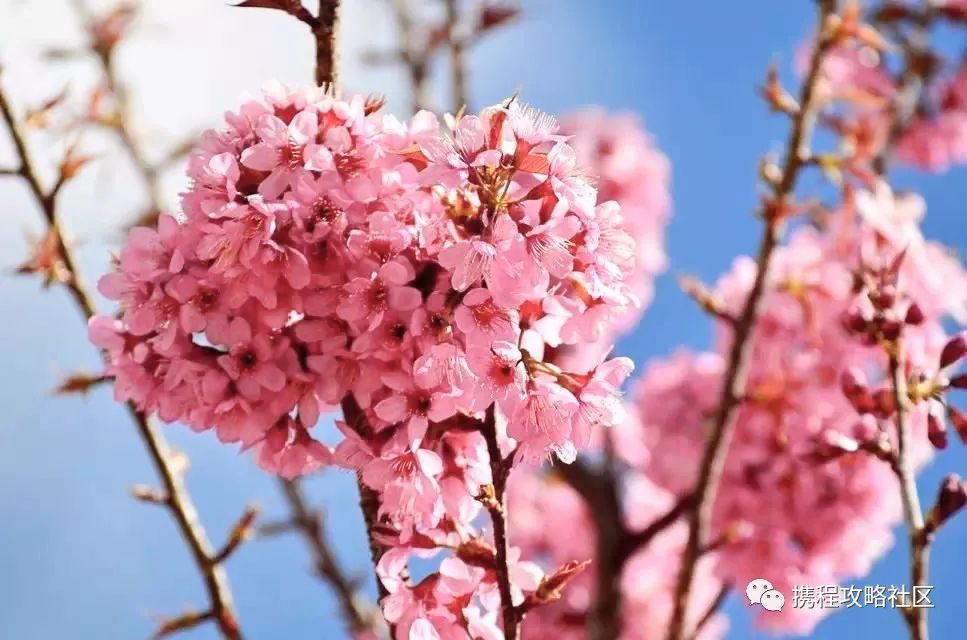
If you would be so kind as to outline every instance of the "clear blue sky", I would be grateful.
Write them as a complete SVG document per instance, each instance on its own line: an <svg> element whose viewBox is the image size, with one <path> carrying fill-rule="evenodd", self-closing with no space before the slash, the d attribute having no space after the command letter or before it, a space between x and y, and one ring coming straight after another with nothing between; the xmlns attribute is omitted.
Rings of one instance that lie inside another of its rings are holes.
<svg viewBox="0 0 967 640"><path fill-rule="evenodd" d="M85 400L54 398L47 393L64 371L96 365L95 353L83 342L81 321L60 291L38 297L36 281L2 275L0 289L5 312L0 320L0 351L4 356L0 404L0 638L15 640L59 638L145 638L154 625L150 617L204 602L200 583L165 512L129 499L125 491L132 483L154 481L144 453L123 412L103 389ZM754 92L769 61L776 58L787 70L793 49L809 28L813 14L811 0L716 2L531 0L525 20L478 48L473 58L474 97L477 104L499 100L522 85L527 101L555 113L593 102L639 113L673 162L675 212L667 243L673 273L690 272L712 280L754 242L755 168L761 154L782 144L786 123L768 115ZM309 575L307 555L295 539L284 537L250 544L230 561L230 573L244 626L250 638L343 638L330 593ZM257 472L251 462L213 440L172 426L169 435L193 457L189 482L209 531L219 540L249 499L262 504L268 518L282 513L274 481ZM709 323L677 289L672 277L664 277L641 327L621 347L638 361L668 352L677 344L707 345ZM936 608L931 613L933 637L942 640L964 637L955 620L967 595L967 517L960 517L936 542L933 566ZM313 498L330 511L329 526L348 564L368 574L367 556L351 478L332 471L308 483ZM959 170L941 178L902 174L900 184L922 191L929 201L926 231L963 252L967 171ZM905 638L898 613L867 608L834 614L817 628L813 639ZM957 441L920 477L921 492L929 500L945 471L967 471L967 452ZM855 584L898 584L906 581L906 552L901 544L879 562L871 575ZM733 601L731 638L756 638L742 604ZM213 631L204 628L184 637L215 638ZM2 258L6 268L20 256ZM269 78L252 78L253 88ZM0 214L12 213L0 200Z"/></svg>

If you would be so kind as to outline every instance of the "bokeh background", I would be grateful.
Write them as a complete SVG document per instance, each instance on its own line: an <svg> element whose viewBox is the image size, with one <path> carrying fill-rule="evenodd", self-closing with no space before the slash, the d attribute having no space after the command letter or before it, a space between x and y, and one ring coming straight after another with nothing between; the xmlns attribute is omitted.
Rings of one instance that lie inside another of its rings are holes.
<svg viewBox="0 0 967 640"><path fill-rule="evenodd" d="M618 346L640 364L683 343L701 348L709 343L710 323L678 289L673 275L692 272L711 282L755 242L755 167L762 152L781 149L786 121L769 115L755 91L771 59L789 73L796 48L813 22L810 0L771 0L664 2L644 0L523 0L523 19L486 39L470 56L472 99L476 106L498 101L520 88L526 101L555 113L593 103L638 113L672 162L674 213L666 244L672 262L640 327ZM128 487L155 479L134 428L106 387L81 397L54 397L51 391L68 372L97 369L98 359L79 316L63 290L41 291L38 280L11 274L28 253L23 231L40 232L42 218L18 180L0 178L0 497L0 640L147 638L160 616L205 602L200 581L167 513L129 498ZM311 80L311 42L303 26L278 13L228 8L223 0L141 0L145 13L119 55L119 73L131 88L137 131L148 149L159 149L216 121L239 97L273 78L301 84ZM282 536L251 542L229 561L229 571L243 625L249 638L344 638L328 587L310 575L308 555L295 537ZM82 30L68 0L0 0L0 62L5 66L4 85L20 104L37 104L67 86L76 91L90 86L98 71L93 60L51 64L40 53L83 43ZM106 270L109 252L121 240L117 228L137 217L145 202L141 183L109 136L83 141L101 157L62 193L65 226L78 247L89 280ZM210 434L199 436L172 425L167 436L191 457L188 483L210 534L220 540L248 501L260 503L267 521L285 514L276 482ZM395 30L386 0L344 0L344 90L387 93L390 109L402 114L410 103L402 69L367 67L362 54L394 47ZM932 632L938 640L964 638L962 607L967 597L967 516L946 526L934 547ZM329 532L346 565L372 583L353 478L333 469L305 484L314 502L325 507ZM967 170L957 169L942 177L900 173L899 186L919 190L929 202L925 231L963 253L967 245ZM820 639L906 637L898 612L867 608L834 613L811 636ZM901 584L907 580L905 543L899 544L854 585ZM930 500L944 472L967 470L967 450L956 441L920 477L921 493ZM732 638L760 638L741 599L733 596L728 603ZM435 70L436 104L449 105L443 64ZM181 185L176 170L165 179L166 200L173 205ZM0 167L13 161L9 141L0 133ZM203 625L185 638L215 638L214 629ZM45 137L31 138L41 160Z"/></svg>

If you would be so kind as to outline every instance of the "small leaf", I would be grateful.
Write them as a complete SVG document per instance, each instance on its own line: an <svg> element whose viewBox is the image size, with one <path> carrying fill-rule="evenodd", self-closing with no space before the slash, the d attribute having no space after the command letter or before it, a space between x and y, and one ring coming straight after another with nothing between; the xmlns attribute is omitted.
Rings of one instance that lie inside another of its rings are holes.
<svg viewBox="0 0 967 640"><path fill-rule="evenodd" d="M259 8L279 10L290 14L293 8L293 3L289 0L244 0L243 2L232 6L240 8Z"/></svg>
<svg viewBox="0 0 967 640"><path fill-rule="evenodd" d="M482 32L488 31L512 21L520 15L521 11L520 7L509 4L488 4L481 10L478 23L478 29Z"/></svg>
<svg viewBox="0 0 967 640"><path fill-rule="evenodd" d="M64 102L68 94L66 86L56 95L35 108L26 113L24 119L24 127L35 130L44 128L49 124L51 115L55 108Z"/></svg>
<svg viewBox="0 0 967 640"><path fill-rule="evenodd" d="M166 620L162 622L152 638L159 639L168 637L182 631L191 629L213 618L212 611L202 612L189 611L177 617Z"/></svg>
<svg viewBox="0 0 967 640"><path fill-rule="evenodd" d="M44 286L47 287L54 283L67 284L71 279L71 274L62 259L60 237L56 230L50 229L42 239L30 239L32 247L30 257L16 268L16 272L20 274L40 274L44 280Z"/></svg>
<svg viewBox="0 0 967 640"><path fill-rule="evenodd" d="M55 393L60 395L73 394L86 394L94 387L110 380L110 377L102 375L96 375L81 372L72 374L62 381L55 389Z"/></svg>

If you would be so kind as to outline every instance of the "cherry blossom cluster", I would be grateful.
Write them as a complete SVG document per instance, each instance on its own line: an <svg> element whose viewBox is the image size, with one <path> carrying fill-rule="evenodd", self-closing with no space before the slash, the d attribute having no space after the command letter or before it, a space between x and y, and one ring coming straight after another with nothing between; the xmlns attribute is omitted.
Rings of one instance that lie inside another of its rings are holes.
<svg viewBox="0 0 967 640"><path fill-rule="evenodd" d="M599 203L614 200L620 204L625 228L636 241L635 263L627 281L642 303L640 307L631 309L619 327L626 330L635 325L645 307L654 296L653 279L665 270L667 262L664 247L664 230L671 213L670 179L671 169L668 159L658 148L633 114L609 114L600 109L587 109L565 116L561 121L562 131L570 136L569 141L576 151L579 164L592 172L597 187Z"/></svg>
<svg viewBox="0 0 967 640"><path fill-rule="evenodd" d="M882 379L886 360L879 340L904 325L905 353L910 371L938 373L938 360L949 367L951 344L962 344L963 337L948 338L943 322L950 316L963 313L967 299L967 271L938 244L923 240L917 228L925 207L919 196L894 196L882 182L873 192L859 192L821 228L805 227L796 230L776 258L775 273L756 332L748 389L714 509L716 536L730 539L716 554L716 575L723 581L741 584L767 574L779 590L789 591L794 584L830 584L867 573L873 561L889 547L901 510L892 470L876 455L897 444L873 398L888 406L889 389L867 390L867 376ZM636 417L617 432L617 453L659 486L679 496L690 490L700 460L703 426L717 404L731 331L724 325L715 352L698 354L683 351L647 367L635 390ZM714 289L726 315L737 313L755 276L755 264L742 257ZM918 294L914 301L883 285L859 301L857 291L870 292L861 267L884 259L893 276ZM772 629L807 633L825 612L819 609L793 609L780 616L763 615L759 621ZM917 467L930 457L926 410L910 415L916 439L911 449ZM855 338L859 326L879 333L875 340ZM858 402L869 403L862 418L853 410ZM849 380L850 393L843 394L843 380Z"/></svg>
<svg viewBox="0 0 967 640"><path fill-rule="evenodd" d="M941 172L953 166L967 163L967 64L963 61L946 64L932 51L915 49L910 51L906 62L907 74L919 74L927 79L921 103L910 106L911 112L901 130L891 132L892 108L902 92L897 73L891 69L898 64L889 50L854 41L840 46L826 62L823 70L831 96L850 103L849 113L829 116L827 121L852 148L854 167L871 157L886 144L896 144L896 157L904 163L923 170ZM888 140L892 136L897 136L895 141Z"/></svg>
<svg viewBox="0 0 967 640"><path fill-rule="evenodd" d="M225 127L205 134L190 160L182 214L161 216L157 229L135 228L118 256L114 271L99 281L100 292L121 304L119 317L98 316L90 322L90 338L108 353L117 399L133 401L139 409L199 430L213 429L220 440L256 448L260 466L289 478L332 463L358 471L363 483L379 494L379 539L392 548L379 562L379 575L390 595L382 604L399 637L494 637L494 561L468 563L458 555L447 559L430 579L414 586L401 578L408 555L486 544L474 524L484 486L492 484L492 462L482 430L490 426L504 457L517 462L572 461L595 428L613 426L625 415L617 391L633 367L627 358L606 359L607 350L585 369L565 369L545 359L544 352L612 335L611 324L639 302L626 278L639 256L615 201L601 202L554 119L512 100L474 115L447 117L445 133L434 115L421 111L408 125L378 112L379 104L359 97L337 101L319 89L295 90L273 85L226 116ZM518 606L528 593L546 597L565 574L546 576L513 553L510 570ZM341 438L329 446L316 434L321 412L342 407Z"/></svg>

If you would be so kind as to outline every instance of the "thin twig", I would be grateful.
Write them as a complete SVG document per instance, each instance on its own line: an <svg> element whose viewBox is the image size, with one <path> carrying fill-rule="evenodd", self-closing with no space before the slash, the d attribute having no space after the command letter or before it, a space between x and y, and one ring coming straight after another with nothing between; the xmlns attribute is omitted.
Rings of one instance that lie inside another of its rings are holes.
<svg viewBox="0 0 967 640"><path fill-rule="evenodd" d="M363 598L355 581L346 575L339 563L326 537L321 514L311 509L306 502L299 480L288 480L280 478L279 481L291 513L291 528L299 533L312 551L315 570L319 577L329 584L338 598L343 615L353 635L368 630L374 629L377 625L376 616L372 605Z"/></svg>
<svg viewBox="0 0 967 640"><path fill-rule="evenodd" d="M506 484L510 468L508 461L504 459L499 447L496 428L495 407L492 403L487 410L480 429L487 445L492 477L493 495L485 495L482 500L489 513L493 525L496 563L497 582L501 600L502 618L505 640L518 640L522 618L521 612L513 605L508 556L508 537L505 496Z"/></svg>
<svg viewBox="0 0 967 640"><path fill-rule="evenodd" d="M113 97L117 111L116 117L112 119L110 128L114 131L142 180L148 195L149 210L139 217L139 222L150 222L152 218L161 212L164 206L159 168L148 160L134 132L128 93L118 76L114 59L115 47L106 47L90 46L90 50L100 64L107 89ZM89 34L93 37L93 26L95 18L84 0L73 0L74 9Z"/></svg>
<svg viewBox="0 0 967 640"><path fill-rule="evenodd" d="M801 88L798 111L793 117L793 125L787 145L781 180L773 186L773 215L764 215L763 232L758 253L756 278L736 323L721 394L701 463L695 491L696 504L689 517L689 534L675 591L674 609L667 636L669 640L680 640L684 637L688 604L697 562L706 543L715 499L741 402L744 396L748 370L753 344L752 338L759 315L771 270L773 254L779 243L782 224L782 212L793 192L804 160L810 156L808 149L816 117L817 87L823 61L835 42L827 27L827 20L835 11L836 0L821 0L819 8L819 22L815 45L807 75Z"/></svg>
<svg viewBox="0 0 967 640"><path fill-rule="evenodd" d="M897 448L897 472L905 518L909 532L911 572L911 590L927 584L928 563L931 537L926 534L923 516L910 455L911 433L909 421L909 402L907 390L907 382L902 360L901 343L893 344L889 360L889 371L894 401L896 408ZM912 598L901 610L910 632L911 640L928 640L927 608L913 606Z"/></svg>
<svg viewBox="0 0 967 640"><path fill-rule="evenodd" d="M638 532L628 534L623 542L623 557L627 558L637 550L646 546L659 534L674 524L694 506L694 496L690 494L678 499L667 512L657 518L646 527Z"/></svg>
<svg viewBox="0 0 967 640"><path fill-rule="evenodd" d="M458 32L459 24L459 15L458 0L445 0L446 12L446 24L450 56L450 66L454 114L469 108L465 49L466 43Z"/></svg>
<svg viewBox="0 0 967 640"><path fill-rule="evenodd" d="M895 149L916 113L925 85L925 75L930 71L930 65L925 63L924 52L928 50L929 26L935 15L935 8L927 2L924 10L915 14L915 27L910 41L904 44L904 66L900 76L896 95L890 106L889 119L889 127L886 140L872 163L874 171L881 176L887 173Z"/></svg>
<svg viewBox="0 0 967 640"><path fill-rule="evenodd" d="M136 426L163 485L162 503L170 512L191 552L197 568L205 583L209 601L209 609L197 617L195 624L211 619L215 621L223 638L230 640L240 640L242 636L238 623L227 576L222 563L214 561L215 553L200 520L190 495L184 483L180 466L160 429L129 401L126 406ZM92 300L80 279L73 254L63 235L56 207L56 191L46 191L41 184L30 158L25 139L18 127L6 95L0 87L0 114L10 133L20 164L18 172L24 179L41 210L52 233L57 234L59 256L71 276L64 284L87 320L97 313ZM190 628L182 625L178 630Z"/></svg>
<svg viewBox="0 0 967 640"><path fill-rule="evenodd" d="M723 584L715 598L695 626L695 627L689 635L687 640L695 640L700 636L701 632L722 607L731 589L730 584Z"/></svg>
<svg viewBox="0 0 967 640"><path fill-rule="evenodd" d="M398 49L398 55L400 60L407 69L411 88L412 102L412 110L415 112L428 107L429 103L427 80L428 61L426 52L417 48L413 20L407 0L392 0L393 13L396 21L399 40Z"/></svg>
<svg viewBox="0 0 967 640"><path fill-rule="evenodd" d="M379 519L379 494L363 482L361 475L357 474L357 485L360 496L360 506L364 519L374 572L385 550L384 545L376 538L376 529ZM366 416L353 395L348 392L341 402L341 408L345 422L355 431L359 433L367 433L371 432ZM376 580L380 601L388 594L377 573Z"/></svg>
<svg viewBox="0 0 967 640"><path fill-rule="evenodd" d="M622 544L631 536L625 527L616 480L610 473L592 468L580 459L572 463L556 465L555 469L565 481L581 495L588 507L596 533L595 549L596 594L587 621L588 640L612 640L620 635L621 623L621 576L623 563L631 553L630 544Z"/></svg>

